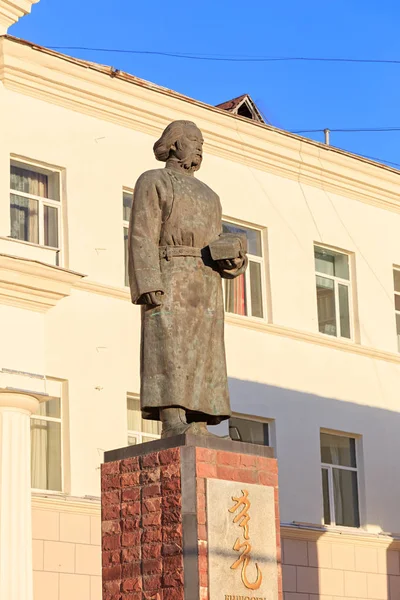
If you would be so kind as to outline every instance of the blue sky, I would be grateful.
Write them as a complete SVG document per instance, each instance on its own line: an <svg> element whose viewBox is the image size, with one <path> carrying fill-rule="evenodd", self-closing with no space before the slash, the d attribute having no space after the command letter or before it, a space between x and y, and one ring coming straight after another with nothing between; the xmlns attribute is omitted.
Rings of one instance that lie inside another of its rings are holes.
<svg viewBox="0 0 400 600"><path fill-rule="evenodd" d="M123 0L41 0L33 9L31 14L12 27L8 33L45 46L78 46L237 56L295 56L400 59L400 3L396 0L322 0L237 1L204 0L198 3L179 0L174 2ZM286 62L266 63L214 62L161 57L84 51L64 51L76 57L107 64L211 104L219 103L244 93L249 93L273 125L289 130L337 128L400 127L400 65ZM331 144L353 152L400 164L400 131L379 133L332 133ZM322 134L308 134L315 139L322 140Z"/></svg>

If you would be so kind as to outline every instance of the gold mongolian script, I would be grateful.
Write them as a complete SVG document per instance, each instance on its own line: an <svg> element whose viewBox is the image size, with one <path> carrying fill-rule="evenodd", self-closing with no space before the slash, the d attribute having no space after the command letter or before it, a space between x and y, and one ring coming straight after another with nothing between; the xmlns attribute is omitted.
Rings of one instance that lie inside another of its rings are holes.
<svg viewBox="0 0 400 600"><path fill-rule="evenodd" d="M254 582L249 581L247 574L247 570L251 559L251 554L252 548L250 540L249 527L251 502L249 496L248 490L242 490L242 497L231 497L235 504L228 511L233 514L237 513L233 520L233 522L243 529L243 541L238 537L233 547L234 550L240 553L239 558L232 564L231 569L235 570L242 564L241 577L242 581L246 588L251 590L255 590L259 589L262 583L262 573L259 568L257 563L255 563L256 573L256 578Z"/></svg>

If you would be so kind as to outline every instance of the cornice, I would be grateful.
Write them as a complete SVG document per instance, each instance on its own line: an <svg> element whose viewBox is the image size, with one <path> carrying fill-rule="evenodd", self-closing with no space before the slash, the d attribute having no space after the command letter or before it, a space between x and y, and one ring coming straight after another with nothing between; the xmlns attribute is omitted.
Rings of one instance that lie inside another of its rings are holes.
<svg viewBox="0 0 400 600"><path fill-rule="evenodd" d="M23 16L31 12L32 5L38 2L40 0L0 0L0 35L7 32L8 28L19 20Z"/></svg>
<svg viewBox="0 0 400 600"><path fill-rule="evenodd" d="M346 352L368 358L392 363L400 365L400 354L390 352L369 347L349 341L344 341L316 332L310 332L278 325L247 317L243 317L230 314L225 314L225 320L226 324L252 330L261 333L274 335L298 341L314 344L328 348ZM131 302L129 289L103 284L85 278L80 280L75 285L75 289L106 296L119 300Z"/></svg>
<svg viewBox="0 0 400 600"><path fill-rule="evenodd" d="M83 275L57 267L48 265L40 262L3 254L0 254L0 303L40 312L46 312L51 308L56 305L58 301L70 295L73 286L81 279Z"/></svg>
<svg viewBox="0 0 400 600"><path fill-rule="evenodd" d="M84 514L92 516L99 516L101 512L101 508L100 499L95 499L75 498L59 494L40 495L42 494L32 493L32 507L33 509L62 511L63 512Z"/></svg>
<svg viewBox="0 0 400 600"><path fill-rule="evenodd" d="M366 544L380 548L395 550L400 550L400 539L384 532L375 534L361 529L354 529L354 532L350 529L316 527L302 527L281 523L281 535L282 539L291 539L316 542L320 540L327 543L339 543L366 546Z"/></svg>
<svg viewBox="0 0 400 600"><path fill-rule="evenodd" d="M195 120L203 131L206 142L205 150L211 154L251 167L355 199L377 207L400 213L400 182L399 173L393 169L343 151L314 142L269 126L249 121L220 109L209 106L125 74L110 77L111 71L101 66L84 62L4 37L1 42L3 53L3 66L0 70L0 79L8 89L155 136L173 119L184 118Z"/></svg>

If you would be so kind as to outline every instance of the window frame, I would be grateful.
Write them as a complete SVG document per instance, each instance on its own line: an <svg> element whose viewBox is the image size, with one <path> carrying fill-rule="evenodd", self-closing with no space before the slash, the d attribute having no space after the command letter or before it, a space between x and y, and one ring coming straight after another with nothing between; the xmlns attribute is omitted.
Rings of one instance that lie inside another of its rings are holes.
<svg viewBox="0 0 400 600"><path fill-rule="evenodd" d="M37 488L31 487L31 492L37 494L65 495L65 471L64 458L65 454L64 443L64 423L65 419L64 414L64 404L62 394L61 392L57 397L52 397L45 401L47 401L55 399L60 401L60 416L59 418L42 415L35 413L30 416L30 421L43 421L60 423L60 472L61 490Z"/></svg>
<svg viewBox="0 0 400 600"><path fill-rule="evenodd" d="M128 429L128 399L140 400L139 394L128 393L126 396L126 405L127 411L126 409L127 421L127 435L128 445L135 445L143 443L157 440L161 438L161 433L157 435L158 434L148 434L141 431L133 430ZM136 444L129 444L129 437L135 437L137 441ZM148 439L142 439L144 438L150 438Z"/></svg>
<svg viewBox="0 0 400 600"><path fill-rule="evenodd" d="M331 527L354 531L356 529L360 529L362 525L361 514L361 504L360 487L361 483L360 478L360 451L359 446L361 438L360 435L344 432L340 432L321 428L319 434L326 434L339 437L343 437L354 440L356 467L351 467L339 465L335 465L328 463L323 463L321 455L321 440L319 436L320 452L321 476L324 469L328 472L328 487L329 495L330 523L326 525L324 518L324 503L323 488L322 491L322 522L324 526ZM356 474L357 492L358 518L359 526L339 525L336 524L333 478L333 469L355 472Z"/></svg>
<svg viewBox="0 0 400 600"><path fill-rule="evenodd" d="M314 242L313 247L314 273L315 294L316 300L317 321L318 333L322 335L337 339L346 342L355 342L355 336L354 311L353 288L353 254L344 250ZM336 335L323 332L320 331L319 326L318 299L317 288L317 277L329 279L334 283L335 312L336 322ZM320 248L329 252L343 255L348 257L349 275L349 280L333 275L330 275L317 270L315 266L315 252L316 248ZM349 308L349 317L350 337L342 337L341 332L339 298L339 284L348 288Z"/></svg>
<svg viewBox="0 0 400 600"><path fill-rule="evenodd" d="M251 314L242 315L232 312L227 311L225 307L226 293L225 288L227 287L225 282L230 280L223 280L223 297L225 314L242 320L247 319L255 320L260 323L264 323L268 321L267 281L266 266L267 253L266 235L267 228L259 225L257 225L226 216L222 216L222 224L229 224L247 229L251 229L259 232L260 236L262 257L248 253L247 254L249 262L245 275L246 305L246 309L252 307L251 298L251 288L250 265L250 261L260 264L261 282L261 302L263 310L263 317L258 317Z"/></svg>
<svg viewBox="0 0 400 600"><path fill-rule="evenodd" d="M128 264L126 263L125 252L125 230L129 233L129 220L122 218L123 227L124 245L124 287L129 289L129 283ZM123 200L124 194L127 193L132 195L132 203L133 205L133 198L134 190L133 188L123 187L122 190L122 217L123 215L123 207L124 209ZM131 209L132 211L132 205Z"/></svg>
<svg viewBox="0 0 400 600"><path fill-rule="evenodd" d="M395 301L396 297L400 297L400 291L396 291L395 286L394 277L394 273L395 271L400 273L400 267L395 265L393 265L393 281L394 301L395 323L396 333L398 352L400 352L400 331L397 331L397 316L399 316L400 318L400 310L397 310Z"/></svg>
<svg viewBox="0 0 400 600"><path fill-rule="evenodd" d="M30 244L36 247L42 247L55 252L57 257L57 266L61 266L63 254L63 243L62 212L64 207L63 196L62 176L63 172L61 168L44 166L37 162L10 155L10 174L12 165L13 166L30 171L42 174L48 177L56 176L58 183L58 190L59 200L38 196L12 189L9 184L9 229L10 233L9 238L23 243ZM22 240L11 236L11 195L17 196L33 200L38 202L38 243L27 240ZM58 247L49 246L44 244L45 235L44 230L44 206L52 208L57 208L57 221Z"/></svg>
<svg viewBox="0 0 400 600"><path fill-rule="evenodd" d="M264 417L233 412L231 416L228 420L228 435L231 440L229 429L230 429L230 422L231 418L240 419L247 421L252 421L256 423L260 423L268 426L268 446L264 447L275 447L274 438L274 431L273 427L274 423L274 419L266 418ZM241 442L244 443L248 443L252 444L252 442ZM236 439L231 441L237 441Z"/></svg>

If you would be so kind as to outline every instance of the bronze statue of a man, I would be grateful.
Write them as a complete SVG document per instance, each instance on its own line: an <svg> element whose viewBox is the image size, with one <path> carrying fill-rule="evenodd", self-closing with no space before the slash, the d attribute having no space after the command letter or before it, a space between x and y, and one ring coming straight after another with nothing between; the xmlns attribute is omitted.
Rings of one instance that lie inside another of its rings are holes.
<svg viewBox="0 0 400 600"><path fill-rule="evenodd" d="M188 121L173 121L154 145L156 159L166 163L165 168L147 171L140 176L135 187L129 234L129 273L132 303L142 305L141 364L141 405L143 418L161 420L163 438L189 430L201 434L207 434L207 425L214 425L231 416L224 346L224 309L221 277L232 278L244 272L247 262L243 240L233 239L222 233L220 198L205 184L194 177L202 162L203 137L196 125Z"/></svg>

